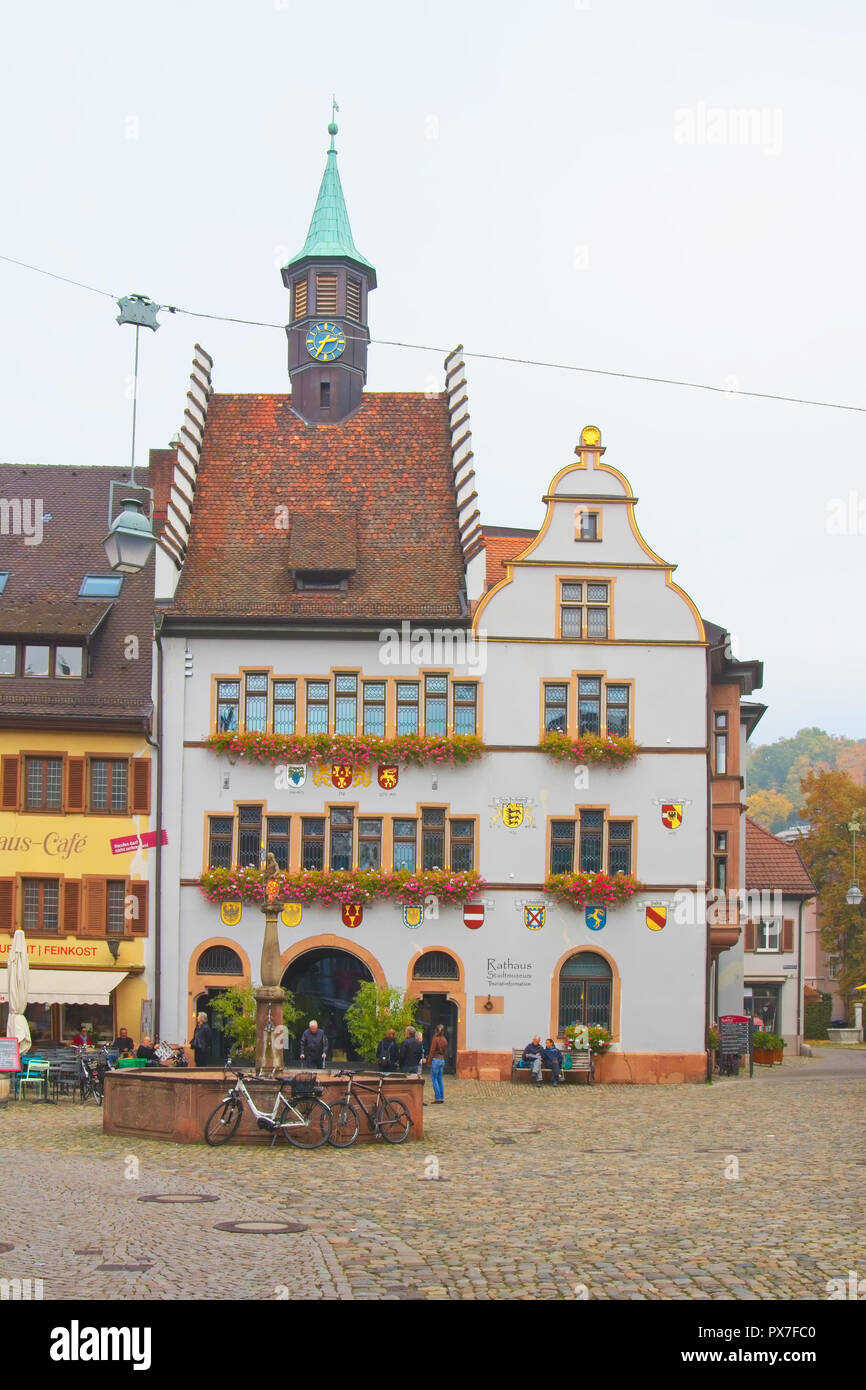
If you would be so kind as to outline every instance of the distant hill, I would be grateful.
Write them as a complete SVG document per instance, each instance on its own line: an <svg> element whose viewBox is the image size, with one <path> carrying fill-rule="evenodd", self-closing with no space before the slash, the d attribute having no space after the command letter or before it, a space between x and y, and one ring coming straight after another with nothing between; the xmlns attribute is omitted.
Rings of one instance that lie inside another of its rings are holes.
<svg viewBox="0 0 866 1390"><path fill-rule="evenodd" d="M771 744L749 747L746 780L748 812L758 823L774 833L799 823L798 811L803 804L801 779L810 770L833 770L847 773L859 785L866 785L866 738L861 740L830 736L824 730L813 728L800 729L794 737L780 739Z"/></svg>

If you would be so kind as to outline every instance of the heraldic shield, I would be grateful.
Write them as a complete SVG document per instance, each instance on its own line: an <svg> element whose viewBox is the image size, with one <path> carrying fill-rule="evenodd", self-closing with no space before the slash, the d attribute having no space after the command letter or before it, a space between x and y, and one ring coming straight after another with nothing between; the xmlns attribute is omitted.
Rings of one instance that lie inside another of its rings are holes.
<svg viewBox="0 0 866 1390"><path fill-rule="evenodd" d="M341 920L346 927L352 928L356 928L360 925L363 918L363 905L357 901L350 903L343 903L341 911Z"/></svg>
<svg viewBox="0 0 866 1390"><path fill-rule="evenodd" d="M351 786L353 778L353 768L351 764L334 764L331 768L331 776L332 784L335 788L344 789Z"/></svg>
<svg viewBox="0 0 866 1390"><path fill-rule="evenodd" d="M590 930L597 931L602 929L606 925L607 910L605 906L591 905L586 905L585 910L585 921L587 926Z"/></svg>
<svg viewBox="0 0 866 1390"><path fill-rule="evenodd" d="M484 921L485 915L485 903L469 902L464 905L463 917L465 926L470 929L477 929L481 927Z"/></svg>
<svg viewBox="0 0 866 1390"><path fill-rule="evenodd" d="M300 787L305 784L307 768L305 764L288 764L286 768L288 781L294 787Z"/></svg>
<svg viewBox="0 0 866 1390"><path fill-rule="evenodd" d="M419 928L423 924L424 908L420 905L404 905L402 911L402 917L404 925L408 928L413 929Z"/></svg>
<svg viewBox="0 0 866 1390"><path fill-rule="evenodd" d="M645 907L645 918L647 927L651 930L656 931L662 930L666 926L667 911L667 907L663 905L654 905Z"/></svg>
<svg viewBox="0 0 866 1390"><path fill-rule="evenodd" d="M683 817L683 803L663 803L661 807L661 816L663 825L669 829L678 829L682 823Z"/></svg>
<svg viewBox="0 0 866 1390"><path fill-rule="evenodd" d="M280 915L280 919L285 926L291 928L298 926L302 918L302 904L299 902L290 902L284 904Z"/></svg>
<svg viewBox="0 0 866 1390"><path fill-rule="evenodd" d="M526 927L531 930L539 930L545 925L546 909L544 905L533 904L524 906L524 922Z"/></svg>
<svg viewBox="0 0 866 1390"><path fill-rule="evenodd" d="M502 818L504 825L508 828L519 828L524 819L524 805L519 802L510 802L504 804L502 808Z"/></svg>
<svg viewBox="0 0 866 1390"><path fill-rule="evenodd" d="M396 765L379 765L378 770L378 783L381 788L388 790L395 788L397 786L399 778L399 767Z"/></svg>
<svg viewBox="0 0 866 1390"><path fill-rule="evenodd" d="M237 925L241 919L242 909L242 901L228 900L221 903L220 912L221 920L223 924L229 927L233 927Z"/></svg>

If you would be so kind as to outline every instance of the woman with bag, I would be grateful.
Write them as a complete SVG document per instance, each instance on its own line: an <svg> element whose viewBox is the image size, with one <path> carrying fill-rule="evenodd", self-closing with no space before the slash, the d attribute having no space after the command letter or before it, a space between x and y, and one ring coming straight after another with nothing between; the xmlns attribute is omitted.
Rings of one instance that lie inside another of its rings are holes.
<svg viewBox="0 0 866 1390"><path fill-rule="evenodd" d="M444 1103L443 1078L445 1059L447 1054L448 1044L444 1025L439 1024L436 1029L429 1048L429 1056L434 1097L434 1103Z"/></svg>

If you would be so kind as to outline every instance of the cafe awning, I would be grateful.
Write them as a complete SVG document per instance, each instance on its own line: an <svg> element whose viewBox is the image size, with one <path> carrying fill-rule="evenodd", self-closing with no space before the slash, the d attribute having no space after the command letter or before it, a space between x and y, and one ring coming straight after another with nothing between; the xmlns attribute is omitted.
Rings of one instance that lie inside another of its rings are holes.
<svg viewBox="0 0 866 1390"><path fill-rule="evenodd" d="M28 999L30 1003L53 1004L82 1004L109 1005L111 993L127 975L125 971L54 970L30 969ZM8 996L8 973L5 967L0 970L0 999Z"/></svg>

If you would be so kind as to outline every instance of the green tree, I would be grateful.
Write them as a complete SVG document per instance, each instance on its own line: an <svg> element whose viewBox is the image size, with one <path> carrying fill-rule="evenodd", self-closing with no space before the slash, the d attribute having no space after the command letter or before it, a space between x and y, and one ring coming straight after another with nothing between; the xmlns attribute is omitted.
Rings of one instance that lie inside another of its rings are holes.
<svg viewBox="0 0 866 1390"><path fill-rule="evenodd" d="M852 835L849 825L858 824L857 847L863 864L866 859L866 795L863 788L843 771L808 773L804 781L805 804L799 815L809 822L810 830L798 847L819 893L822 946L827 953L840 959L838 986L840 995L850 1003L855 988L866 981L866 900L857 907L848 905L845 899L852 880Z"/></svg>
<svg viewBox="0 0 866 1390"><path fill-rule="evenodd" d="M770 789L760 789L747 797L747 807L749 816L764 828L774 833L786 826L794 810L793 803L780 793Z"/></svg>
<svg viewBox="0 0 866 1390"><path fill-rule="evenodd" d="M418 1004L417 998L408 996L400 989L388 986L378 986L374 981L361 982L354 1000L346 1011L345 1021L356 1047L366 1062L375 1064L378 1044L389 1028L394 1028L399 1039L407 1026L414 1025Z"/></svg>
<svg viewBox="0 0 866 1390"><path fill-rule="evenodd" d="M228 1040L233 1053L246 1057L254 1057L256 1042L256 1002L253 985L231 986L211 1001L210 1009L220 1017L224 1034ZM300 1017L300 1012L295 1008L293 996L290 991L286 991L283 1006L283 1025L288 1027Z"/></svg>

